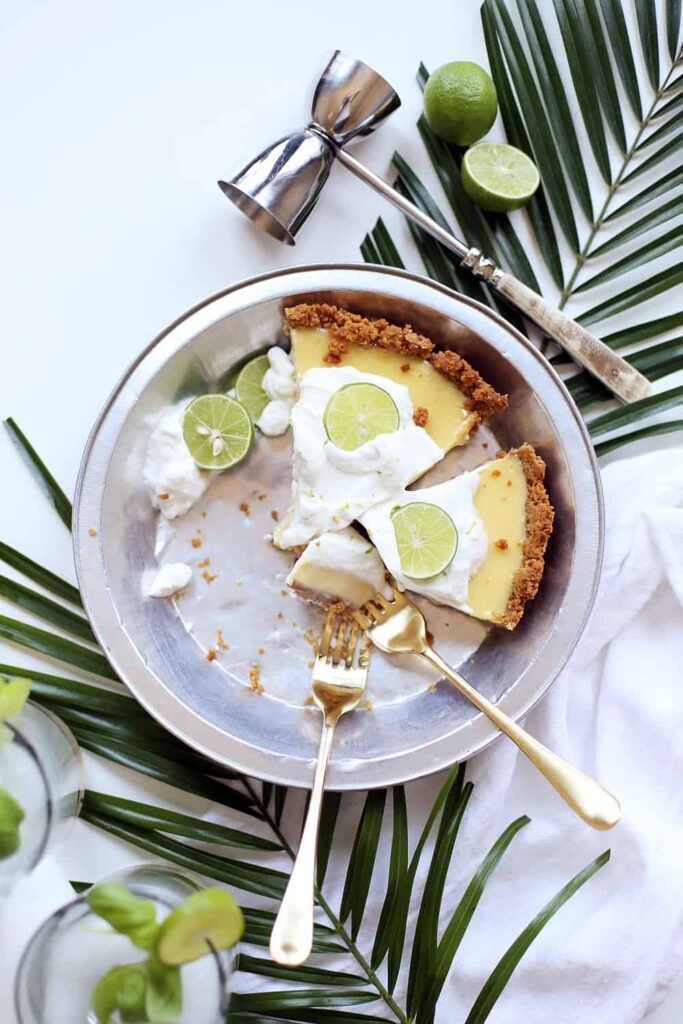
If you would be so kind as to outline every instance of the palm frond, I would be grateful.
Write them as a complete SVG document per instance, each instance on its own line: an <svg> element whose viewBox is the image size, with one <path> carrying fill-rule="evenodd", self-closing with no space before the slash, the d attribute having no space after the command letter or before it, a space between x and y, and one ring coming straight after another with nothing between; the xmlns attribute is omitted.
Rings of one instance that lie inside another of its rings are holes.
<svg viewBox="0 0 683 1024"><path fill-rule="evenodd" d="M3 422L10 438L16 447L25 463L66 527L70 530L72 518L72 504L54 477L47 468L14 420L10 417Z"/></svg>
<svg viewBox="0 0 683 1024"><path fill-rule="evenodd" d="M0 560L17 571L53 594L71 603L83 607L80 594L77 588L7 544L0 542Z"/></svg>

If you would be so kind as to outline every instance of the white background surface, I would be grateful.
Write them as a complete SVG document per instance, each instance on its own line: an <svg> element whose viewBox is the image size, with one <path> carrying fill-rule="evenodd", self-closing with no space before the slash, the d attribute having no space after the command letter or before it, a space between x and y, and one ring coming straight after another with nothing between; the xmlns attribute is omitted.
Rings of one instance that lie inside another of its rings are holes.
<svg viewBox="0 0 683 1024"><path fill-rule="evenodd" d="M14 415L69 493L73 491L80 455L92 423L118 376L157 332L188 306L238 279L291 263L359 259L358 244L380 211L399 240L407 235L398 218L373 193L338 167L317 212L292 250L258 233L220 196L215 184L286 129L305 123L312 85L334 47L350 50L376 67L396 88L405 104L388 125L357 152L376 172L388 174L391 154L396 147L432 182L414 125L421 103L413 75L421 58L431 67L454 58L485 60L475 0L430 0L417 4L349 0L333 6L298 0L288 3L159 0L104 2L4 0L0 12L0 73L2 160L0 263L3 303L0 415ZM0 915L0 948L30 933L37 922L70 895L58 865L66 865L68 877L92 880L133 859L130 851L79 824L55 863L45 865L17 891ZM0 537L64 575L73 576L67 533L48 508L2 433L0 437ZM671 1024L683 1018L683 987L649 1020ZM0 971L0 1017L9 1024L10 965L4 957ZM91 762L90 785L107 789L113 769ZM132 778L117 771L116 790L125 792ZM2 657L17 662L21 656L13 650ZM146 786L146 792L162 794L162 787Z"/></svg>

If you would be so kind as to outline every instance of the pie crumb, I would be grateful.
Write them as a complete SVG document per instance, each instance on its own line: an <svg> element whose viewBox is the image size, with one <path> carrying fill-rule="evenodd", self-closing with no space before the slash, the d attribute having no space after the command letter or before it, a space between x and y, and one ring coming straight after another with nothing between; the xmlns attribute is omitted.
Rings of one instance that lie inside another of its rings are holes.
<svg viewBox="0 0 683 1024"><path fill-rule="evenodd" d="M408 363L402 363L400 367L401 372L406 373L410 371L410 364Z"/></svg>
<svg viewBox="0 0 683 1024"><path fill-rule="evenodd" d="M97 536L97 531L94 527L90 527L88 531L89 535L93 537Z"/></svg>
<svg viewBox="0 0 683 1024"><path fill-rule="evenodd" d="M496 547L502 551L507 550L509 546L508 541L504 538L500 538L494 542Z"/></svg>
<svg viewBox="0 0 683 1024"><path fill-rule="evenodd" d="M429 410L424 407L417 407L414 412L413 417L414 423L418 426L425 427L429 418Z"/></svg>
<svg viewBox="0 0 683 1024"><path fill-rule="evenodd" d="M501 471L497 469L494 469L491 474L493 477L497 477L501 476Z"/></svg>
<svg viewBox="0 0 683 1024"><path fill-rule="evenodd" d="M244 513L248 517L250 513L250 505L246 502L241 502L238 507L240 511Z"/></svg>
<svg viewBox="0 0 683 1024"><path fill-rule="evenodd" d="M274 522L278 522L279 520L279 514L277 510L273 509L270 513L271 518Z"/></svg>
<svg viewBox="0 0 683 1024"><path fill-rule="evenodd" d="M216 631L216 641L217 645L221 650L225 651L229 650L229 644L225 640L223 635L223 631L220 627Z"/></svg>
<svg viewBox="0 0 683 1024"><path fill-rule="evenodd" d="M371 699L367 698L363 703L363 706L366 710L371 711L373 706Z"/></svg>
<svg viewBox="0 0 683 1024"><path fill-rule="evenodd" d="M309 694L304 700L303 702L305 706L310 706L314 704L314 700L313 696ZM312 667L314 663L310 662L308 667Z"/></svg>
<svg viewBox="0 0 683 1024"><path fill-rule="evenodd" d="M168 500L170 496L168 492L162 492L157 495L157 499L165 501Z"/></svg>
<svg viewBox="0 0 683 1024"><path fill-rule="evenodd" d="M258 498L259 502L262 502L266 500L267 496L265 493L263 494L258 495Z"/></svg>
<svg viewBox="0 0 683 1024"><path fill-rule="evenodd" d="M437 683L433 682L429 684L427 688L428 692L432 693L437 691Z"/></svg>
<svg viewBox="0 0 683 1024"><path fill-rule="evenodd" d="M255 663L248 667L248 673L250 686L256 693L261 694L265 692L265 688L261 682L259 665Z"/></svg>
<svg viewBox="0 0 683 1024"><path fill-rule="evenodd" d="M257 650L257 653L261 655L265 653L265 648L264 646L260 646Z"/></svg>
<svg viewBox="0 0 683 1024"><path fill-rule="evenodd" d="M202 568L206 568L210 563L210 558L207 556L197 563L197 567Z"/></svg>
<svg viewBox="0 0 683 1024"><path fill-rule="evenodd" d="M284 616L284 615L282 611L278 611L277 613L277 617L278 619L282 619Z"/></svg>
<svg viewBox="0 0 683 1024"><path fill-rule="evenodd" d="M211 662L217 659L218 655L216 650L211 646L207 651L207 652L205 657L207 661Z"/></svg>
<svg viewBox="0 0 683 1024"><path fill-rule="evenodd" d="M211 574L208 569L204 569L201 575L208 584L212 583L217 577L219 573Z"/></svg>
<svg viewBox="0 0 683 1024"><path fill-rule="evenodd" d="M196 536L191 539L191 546L196 549L200 548L202 545L202 539L198 536Z"/></svg>

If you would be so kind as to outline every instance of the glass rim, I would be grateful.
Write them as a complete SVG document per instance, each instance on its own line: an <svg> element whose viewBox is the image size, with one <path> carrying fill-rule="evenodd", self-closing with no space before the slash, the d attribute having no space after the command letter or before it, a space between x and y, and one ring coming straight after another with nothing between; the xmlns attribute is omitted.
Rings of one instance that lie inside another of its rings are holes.
<svg viewBox="0 0 683 1024"><path fill-rule="evenodd" d="M55 805L47 771L38 751L32 741L27 738L18 727L7 720L3 723L12 735L10 742L24 749L36 766L44 790L46 812L44 827L39 841L29 862L19 877L24 877L33 871L46 853L55 819Z"/></svg>
<svg viewBox="0 0 683 1024"><path fill-rule="evenodd" d="M87 907L89 913L94 913L87 905L86 893L79 894L55 910L36 928L23 949L16 968L13 988L14 1006L19 1024L31 1024L22 1015L20 999L21 992L26 984L24 978L30 956L35 946L51 927L59 927L60 920L72 910L80 906ZM234 970L238 946L221 952L207 941L209 951L217 970L219 986L219 999L218 1012L222 1020L229 1008L230 994L228 988L231 974ZM172 911L174 906L162 897L157 897L158 901ZM230 969L223 958L230 957ZM163 868L168 865L161 864L156 866ZM137 865L138 867L151 866L151 865ZM112 935L117 934L112 930Z"/></svg>

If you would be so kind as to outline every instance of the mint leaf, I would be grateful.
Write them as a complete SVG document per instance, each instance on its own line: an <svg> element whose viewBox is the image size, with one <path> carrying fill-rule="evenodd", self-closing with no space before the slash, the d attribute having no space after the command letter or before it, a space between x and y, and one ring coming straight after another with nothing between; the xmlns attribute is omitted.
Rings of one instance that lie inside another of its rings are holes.
<svg viewBox="0 0 683 1024"><path fill-rule="evenodd" d="M147 971L144 963L115 966L99 980L93 992L92 1003L99 1024L110 1024L112 1014L119 1010L121 1020L129 1024L143 1024L148 1021L145 1004L145 997L147 986Z"/></svg>
<svg viewBox="0 0 683 1024"><path fill-rule="evenodd" d="M163 964L151 957L148 965L147 986L145 1000L147 1019L154 1024L175 1024L182 1011L182 984L179 968Z"/></svg>
<svg viewBox="0 0 683 1024"><path fill-rule="evenodd" d="M143 949L148 949L153 945L158 930L155 907L151 900L145 900L134 897L121 883L105 883L93 887L87 895L86 900L91 910L108 922L115 931L130 938L133 943Z"/></svg>
<svg viewBox="0 0 683 1024"><path fill-rule="evenodd" d="M18 850L20 842L19 826L25 817L23 809L5 788L0 788L0 860L10 857Z"/></svg>

